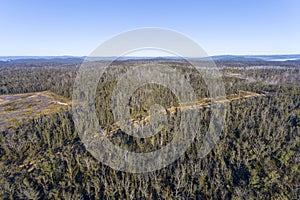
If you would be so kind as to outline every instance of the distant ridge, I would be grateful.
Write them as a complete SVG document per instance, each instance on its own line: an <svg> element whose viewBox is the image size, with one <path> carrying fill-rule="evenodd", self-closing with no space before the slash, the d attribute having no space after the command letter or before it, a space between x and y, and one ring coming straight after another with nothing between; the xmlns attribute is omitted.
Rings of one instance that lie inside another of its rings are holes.
<svg viewBox="0 0 300 200"><path fill-rule="evenodd" d="M32 62L67 62L65 63L74 62L81 62L83 61L85 57L66 56L0 56L0 62L5 63L9 63L16 64L14 63Z"/></svg>
<svg viewBox="0 0 300 200"><path fill-rule="evenodd" d="M211 58L214 60L225 60L244 61L291 61L300 60L300 54L292 54L290 55L237 55L228 55L212 56Z"/></svg>
<svg viewBox="0 0 300 200"><path fill-rule="evenodd" d="M117 60L121 61L130 60L179 60L183 58L179 57L116 57L97 57L75 56L0 56L0 65L7 64L15 64L27 62L30 63L46 62L63 63L82 62L86 60L92 61L105 60ZM208 57L196 58L188 58L194 60L206 60L211 59L217 61L223 61L221 60L228 61L274 61L274 62L278 61L282 62L289 61L300 61L300 54L292 54L290 55L220 55Z"/></svg>

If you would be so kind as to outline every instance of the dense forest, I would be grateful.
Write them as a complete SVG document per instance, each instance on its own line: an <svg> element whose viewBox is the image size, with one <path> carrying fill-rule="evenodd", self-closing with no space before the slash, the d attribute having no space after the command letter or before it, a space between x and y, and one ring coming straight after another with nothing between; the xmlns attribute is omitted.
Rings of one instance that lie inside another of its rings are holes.
<svg viewBox="0 0 300 200"><path fill-rule="evenodd" d="M200 108L199 121L201 125L193 142L187 150L178 160L164 168L152 172L142 173L132 173L115 170L105 165L93 157L81 140L75 125L71 106L42 115L28 119L7 128L0 133L0 199L7 199L300 199L300 191L300 66L300 62L228 61L217 61L216 65L222 75L227 99L226 122L219 141L205 158L199 158L199 151L212 114L209 102ZM107 133L104 137L124 149L136 152L149 152L158 149L172 141L178 122L181 117L180 106L176 97L168 88L155 84L147 84L134 92L129 103L131 116L134 121L142 121L150 115L150 106L157 103L166 109L168 125L163 127L159 133L149 138L143 139L128 135L116 125L110 105L110 99L119 79L131 66L148 63L168 66L181 73L192 86L199 100L210 97L204 81L194 68L184 61L175 60L114 61L100 79L96 91L95 107L100 125ZM81 63L19 63L0 66L0 95L7 95L33 92L50 91L68 99L72 98L74 81ZM172 107L177 112L170 112Z"/></svg>

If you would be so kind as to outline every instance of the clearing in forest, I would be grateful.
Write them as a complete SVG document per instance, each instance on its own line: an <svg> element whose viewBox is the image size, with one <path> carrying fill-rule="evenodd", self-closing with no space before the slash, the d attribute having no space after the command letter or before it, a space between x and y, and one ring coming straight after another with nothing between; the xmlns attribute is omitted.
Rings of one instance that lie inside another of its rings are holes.
<svg viewBox="0 0 300 200"><path fill-rule="evenodd" d="M48 91L43 92L29 93L9 95L0 95L0 130L4 130L26 120L37 117L41 115L51 113L57 111L61 109L67 108L70 103L70 100L60 96Z"/></svg>

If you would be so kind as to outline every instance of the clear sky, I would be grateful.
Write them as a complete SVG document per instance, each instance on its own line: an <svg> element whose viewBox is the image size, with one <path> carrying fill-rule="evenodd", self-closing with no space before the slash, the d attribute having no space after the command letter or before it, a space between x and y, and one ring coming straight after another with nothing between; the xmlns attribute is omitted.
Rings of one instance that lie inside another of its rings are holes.
<svg viewBox="0 0 300 200"><path fill-rule="evenodd" d="M142 27L158 27L172 29L187 35L201 45L209 55L232 54L300 54L300 0L196 0L192 1L160 0L109 0L105 1L47 0L0 0L0 56L38 56L51 55L55 56L68 55L80 56L87 55L105 40L121 32Z"/></svg>

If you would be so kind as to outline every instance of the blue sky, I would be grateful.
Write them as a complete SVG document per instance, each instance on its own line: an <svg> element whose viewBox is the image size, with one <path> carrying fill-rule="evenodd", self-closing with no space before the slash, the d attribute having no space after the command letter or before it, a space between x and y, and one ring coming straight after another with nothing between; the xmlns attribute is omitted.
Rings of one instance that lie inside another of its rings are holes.
<svg viewBox="0 0 300 200"><path fill-rule="evenodd" d="M102 42L121 32L142 27L158 27L172 29L187 35L203 47L209 55L232 54L300 54L300 1L296 0L229 0L183 1L153 0L145 1L139 0L99 1L25 0L0 0L0 25L1 29L0 46L0 56L30 56L34 55L38 56L49 55L57 56L62 55L88 55Z"/></svg>

